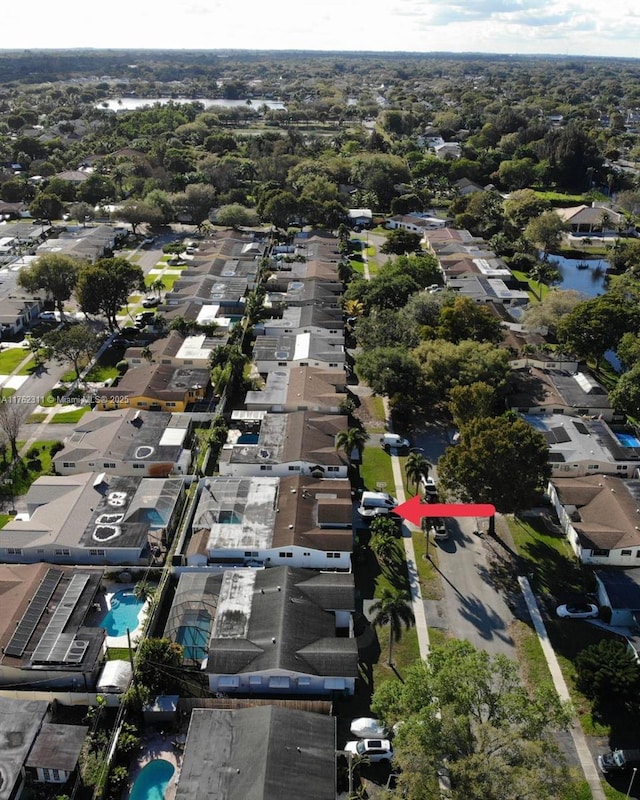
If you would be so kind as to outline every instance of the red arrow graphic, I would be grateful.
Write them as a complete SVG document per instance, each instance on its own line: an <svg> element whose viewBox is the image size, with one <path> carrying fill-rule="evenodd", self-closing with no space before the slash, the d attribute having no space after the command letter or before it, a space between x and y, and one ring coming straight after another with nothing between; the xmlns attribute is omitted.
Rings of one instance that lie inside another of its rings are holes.
<svg viewBox="0 0 640 800"><path fill-rule="evenodd" d="M491 504L475 504L453 503L449 504L435 503L422 503L420 496L416 495L398 506L392 511L417 526L420 526L422 517L489 517L495 515L495 507Z"/></svg>

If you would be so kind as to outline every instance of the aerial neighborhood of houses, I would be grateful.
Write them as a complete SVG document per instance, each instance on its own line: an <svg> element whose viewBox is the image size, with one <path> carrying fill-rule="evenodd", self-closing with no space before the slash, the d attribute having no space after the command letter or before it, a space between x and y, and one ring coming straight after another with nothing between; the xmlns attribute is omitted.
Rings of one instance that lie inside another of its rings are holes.
<svg viewBox="0 0 640 800"><path fill-rule="evenodd" d="M50 723L49 701L117 704L134 677L127 650L152 633L182 647L183 665L201 674L203 700L162 694L145 705L145 719L173 732L181 755L176 797L196 794L223 769L233 773L223 797L242 797L248 759L265 761L254 773L266 782L287 772L288 796L335 797L336 720L330 713L332 699L355 695L360 649L352 618L357 607L352 564L357 499L349 481L349 459L336 448L336 437L350 425L344 402L350 395L340 283L337 277L338 239L328 231L311 230L295 234L285 252L305 258L283 263L280 250L261 232L214 231L197 240L197 252L153 313L216 324L206 333L178 333L124 343L127 370L117 383L95 389L95 408L82 416L52 459L55 474L39 477L28 491L18 513L0 529L0 581L3 613L0 628L0 725L5 736L20 736L24 748L14 751L2 780L15 790L22 781L64 783L73 776L88 728ZM640 441L624 433L604 391L576 359L535 348L542 336L524 331L508 310L523 306L528 297L487 243L428 215L390 218L386 227L421 233L421 248L437 256L443 286L493 308L503 322L506 343L518 345L508 405L547 437L551 470L549 497L578 560L595 566L601 602L612 608L612 622L622 624L640 610L640 585L627 576L623 585L605 566L634 566L640 556L639 500ZM260 379L238 408L225 410L226 432L215 466L202 475L205 441L196 435L221 408L210 382L211 355L241 326L246 300L262 280L260 263L267 274L262 313L255 326L252 369ZM111 244L120 232L106 223L93 228L92 241ZM158 583L152 603L133 594L139 577ZM24 297L24 327L37 322L41 302ZM227 737L223 755L205 759L204 748ZM352 212L352 226L369 226L371 217L362 209ZM297 752L295 764L275 752ZM118 608L133 609L133 616L118 617ZM15 237L20 239L25 223L16 223Z"/></svg>
<svg viewBox="0 0 640 800"><path fill-rule="evenodd" d="M102 329L83 377L57 394L66 407L38 403L19 446L59 414L71 415L44 471L12 502L0 528L0 800L28 800L49 789L76 800L81 758L96 757L96 800L104 800L107 777L120 792L133 776L132 800L151 800L140 788L155 783L165 800L334 800L353 775L355 756L388 765L398 744L392 732L358 735L342 709L356 707L363 678L363 655L375 638L358 583L358 549L379 516L401 523L384 481L365 487L353 480L363 457L357 445L346 447L361 384L353 366L359 311L347 311L342 273L345 242L363 254L402 231L420 238L416 253L437 262L437 283L420 290L423 298L465 298L498 320L503 339L495 346L510 354L506 409L543 435L548 445L547 519L566 540L577 562L594 569L594 614L605 627L636 631L640 607L640 435L610 401L608 392L578 357L545 346L547 330L522 324L532 291L486 240L458 226L438 208L382 216L365 207L355 208L331 231L303 224L282 233L275 226L150 225L143 236L113 214L72 225L21 218L17 204L5 204L0 233L0 329L4 354L40 325L53 332L88 320L74 305L61 314L48 298L21 288L16 275L51 253L95 262L115 253L140 263L147 283L119 309L115 330ZM621 227L623 215L596 203L558 209L569 237L602 234L604 212L612 230ZM46 369L25 375L16 368L2 389L7 408L47 379ZM412 446L385 421L375 437L392 457ZM116 354L118 376L81 383L101 357ZM435 160L460 159L461 143L425 138ZM129 713L142 719L146 737L123 751ZM463 178L454 186L457 198L493 189ZM424 474L415 489L425 502L436 494L435 479ZM75 170L58 176L71 183L84 181L85 171ZM450 536L443 522L432 537L440 544ZM630 634L625 642L640 659L640 641ZM13 484L5 452L2 485ZM115 724L107 737L100 726L108 714ZM375 731L376 720L365 716L364 731ZM80 725L72 710L86 709ZM74 405L81 384L88 392Z"/></svg>

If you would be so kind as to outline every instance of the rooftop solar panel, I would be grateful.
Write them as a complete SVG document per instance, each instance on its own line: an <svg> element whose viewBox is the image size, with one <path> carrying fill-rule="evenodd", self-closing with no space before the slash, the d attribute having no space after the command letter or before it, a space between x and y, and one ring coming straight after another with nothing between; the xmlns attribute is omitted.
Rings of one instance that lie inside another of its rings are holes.
<svg viewBox="0 0 640 800"><path fill-rule="evenodd" d="M10 641L4 651L6 655L17 657L22 656L32 635L40 620L63 574L60 570L49 569L44 577L16 629Z"/></svg>

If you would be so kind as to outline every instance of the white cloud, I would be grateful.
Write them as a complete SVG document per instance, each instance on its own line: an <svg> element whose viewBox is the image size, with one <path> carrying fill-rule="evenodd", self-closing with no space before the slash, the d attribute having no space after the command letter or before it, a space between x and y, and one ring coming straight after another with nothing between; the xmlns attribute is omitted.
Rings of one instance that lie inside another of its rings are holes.
<svg viewBox="0 0 640 800"><path fill-rule="evenodd" d="M31 0L27 23L21 6L13 2L3 9L3 31L12 31L2 39L4 48L41 48L58 47L211 49L401 51L547 53L640 57L640 11L633 0L494 0L371 0L366 5L347 0L323 0L322 4L306 4L296 0L250 0L242 4L234 0L175 0L170 4L155 0L112 0L95 15L84 0L68 0L62 5L51 4L50 0Z"/></svg>

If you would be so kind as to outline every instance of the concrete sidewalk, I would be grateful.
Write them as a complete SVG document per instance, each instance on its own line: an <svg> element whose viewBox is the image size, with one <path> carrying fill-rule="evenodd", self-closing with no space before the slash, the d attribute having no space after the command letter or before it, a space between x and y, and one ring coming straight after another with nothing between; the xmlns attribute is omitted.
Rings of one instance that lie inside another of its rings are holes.
<svg viewBox="0 0 640 800"><path fill-rule="evenodd" d="M404 520L403 525L403 539L411 599L421 659L427 659L430 648L429 633L421 590L414 546L412 536L413 532L420 529ZM406 500L405 496L403 478L398 456L391 454L391 462L395 486L395 495L400 504ZM383 400L388 430L392 431L389 422L390 418L388 400L385 396Z"/></svg>
<svg viewBox="0 0 640 800"><path fill-rule="evenodd" d="M548 665L555 688L562 702L570 702L570 695L546 629L534 594L526 577L519 577L518 580L533 624ZM599 775L584 734L578 723L576 721L569 730L583 771L590 788L593 800L606 800L606 798Z"/></svg>

